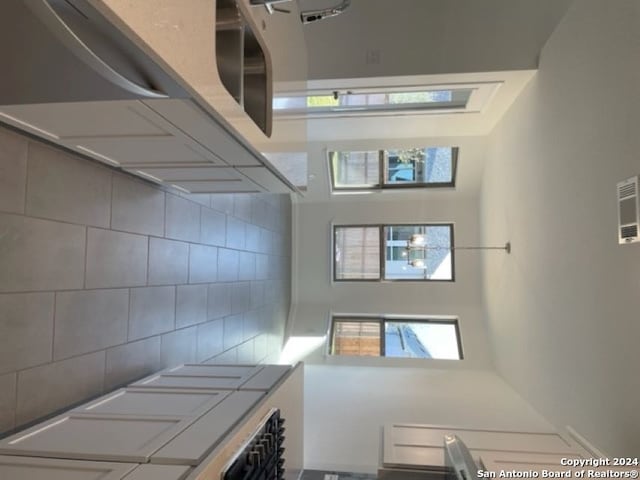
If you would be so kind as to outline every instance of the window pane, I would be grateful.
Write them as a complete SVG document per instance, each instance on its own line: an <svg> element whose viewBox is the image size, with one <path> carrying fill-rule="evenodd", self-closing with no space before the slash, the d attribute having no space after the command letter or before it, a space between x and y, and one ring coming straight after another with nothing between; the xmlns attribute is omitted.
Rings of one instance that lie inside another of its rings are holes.
<svg viewBox="0 0 640 480"><path fill-rule="evenodd" d="M416 91L364 92L339 92L337 97L332 93L309 95L302 93L295 95L273 97L273 110L278 111L297 114L316 113L323 113L396 110L419 110L456 109L465 108L473 90L469 88L455 89L431 90Z"/></svg>
<svg viewBox="0 0 640 480"><path fill-rule="evenodd" d="M336 106L340 104L340 101L332 95L319 95L317 96L310 96L306 97L307 99L307 107L311 108L318 107Z"/></svg>
<svg viewBox="0 0 640 480"><path fill-rule="evenodd" d="M373 356L380 356L381 349L380 328L380 323L376 322L348 321L335 321L334 326L331 353L338 355Z"/></svg>
<svg viewBox="0 0 640 480"><path fill-rule="evenodd" d="M390 150L385 153L385 184L396 184L453 183L453 147L432 147L430 148L419 148L400 150Z"/></svg>
<svg viewBox="0 0 640 480"><path fill-rule="evenodd" d="M401 225L385 227L385 279L441 280L453 280L452 270L451 231L451 225L416 225L412 226ZM422 247L407 249L408 241L414 235L419 235L425 240L421 243Z"/></svg>
<svg viewBox="0 0 640 480"><path fill-rule="evenodd" d="M369 151L367 152L330 152L330 158L332 171L333 185L334 188L370 188L379 185L379 151Z"/></svg>
<svg viewBox="0 0 640 480"><path fill-rule="evenodd" d="M385 326L385 356L392 357L447 359L460 359L459 345L456 326L455 322L447 323L413 322L401 321L386 321Z"/></svg>
<svg viewBox="0 0 640 480"><path fill-rule="evenodd" d="M380 250L379 227L336 227L334 244L335 272L335 280L347 280L380 279Z"/></svg>

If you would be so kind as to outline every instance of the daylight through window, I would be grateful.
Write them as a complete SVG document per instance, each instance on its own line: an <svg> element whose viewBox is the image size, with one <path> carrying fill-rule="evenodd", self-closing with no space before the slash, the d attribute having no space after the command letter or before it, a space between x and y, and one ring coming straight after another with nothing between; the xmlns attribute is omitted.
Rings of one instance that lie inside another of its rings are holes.
<svg viewBox="0 0 640 480"><path fill-rule="evenodd" d="M377 356L403 358L449 359L463 359L459 328L457 319L408 319L353 317L333 317L332 324L330 354L335 355L358 356Z"/></svg>
<svg viewBox="0 0 640 480"><path fill-rule="evenodd" d="M421 224L419 225L375 225L353 226L334 226L334 281L378 281L382 280L447 281L454 281L453 224ZM419 248L408 248L410 240L416 236L423 240Z"/></svg>
<svg viewBox="0 0 640 480"><path fill-rule="evenodd" d="M454 147L419 147L421 148L380 150L374 151L335 151L329 152L329 163L331 175L332 187L334 191L394 189L401 188L441 187L455 187L455 177L457 165L458 149Z"/></svg>

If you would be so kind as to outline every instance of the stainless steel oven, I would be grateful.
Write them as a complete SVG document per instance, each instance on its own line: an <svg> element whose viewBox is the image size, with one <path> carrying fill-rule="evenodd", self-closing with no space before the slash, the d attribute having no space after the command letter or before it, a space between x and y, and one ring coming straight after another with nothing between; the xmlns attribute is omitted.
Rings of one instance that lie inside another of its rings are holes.
<svg viewBox="0 0 640 480"><path fill-rule="evenodd" d="M221 480L280 480L284 478L285 450L283 445L285 438L285 419L281 417L280 409L272 408L260 422L257 427L223 468L221 474Z"/></svg>

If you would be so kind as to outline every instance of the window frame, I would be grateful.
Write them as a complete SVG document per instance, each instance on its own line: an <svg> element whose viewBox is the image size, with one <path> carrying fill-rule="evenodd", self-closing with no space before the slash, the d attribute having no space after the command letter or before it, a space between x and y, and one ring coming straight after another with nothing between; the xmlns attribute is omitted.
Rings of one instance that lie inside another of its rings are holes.
<svg viewBox="0 0 640 480"><path fill-rule="evenodd" d="M380 283L387 282L455 282L456 277L455 270L455 251L454 222L441 222L439 223L399 223L383 224L379 223L367 224L332 224L331 234L332 278L333 282L376 282ZM404 226L435 227L448 226L450 231L451 261L451 279L433 279L425 278L421 279L411 278L399 278L389 279L385 278L386 272L386 248L385 227L402 227ZM336 231L340 228L378 228L379 232L379 243L380 247L379 258L379 271L380 273L378 278L357 279L337 279L336 249Z"/></svg>
<svg viewBox="0 0 640 480"><path fill-rule="evenodd" d="M330 184L332 193L366 192L378 192L398 190L415 190L433 188L455 188L456 184L459 150L459 146L442 147L428 146L424 149L433 148L451 148L451 164L452 178L450 182L429 182L397 183L386 183L385 178L386 174L385 165L388 161L388 152L393 149L378 149L378 184L370 186L336 186L336 174L332 159L332 155L342 153L338 150L327 151L327 162L329 170ZM350 152L365 152L365 150L350 150Z"/></svg>
<svg viewBox="0 0 640 480"><path fill-rule="evenodd" d="M380 335L380 353L379 357L369 356L375 358L404 358L402 357L388 357L385 355L386 351L385 330L386 322L397 322L453 325L456 333L456 341L459 359L418 358L415 360L455 360L459 361L464 360L464 356L459 319L457 316L453 317L423 316L401 315L389 315L355 314L351 315L342 313L340 314L331 314L329 334L327 345L327 355L335 357L355 357L362 358L368 356L350 355L343 355L334 353L334 339L336 323L341 321L348 322L378 323Z"/></svg>
<svg viewBox="0 0 640 480"><path fill-rule="evenodd" d="M343 80L339 86L332 82L316 81L310 83L310 88L303 90L294 90L279 92L277 98L305 97L328 96L337 94L397 94L418 92L451 90L453 92L470 90L470 94L462 106L459 101L418 103L406 103L392 104L393 108L359 109L353 109L347 110L326 108L322 111L319 107L311 108L294 108L296 109L273 108L274 115L283 120L310 119L330 119L350 117L366 117L407 116L476 113L481 112L492 99L496 91L505 82L499 81L483 81L468 83L461 83L418 85L371 86L359 85L345 85Z"/></svg>

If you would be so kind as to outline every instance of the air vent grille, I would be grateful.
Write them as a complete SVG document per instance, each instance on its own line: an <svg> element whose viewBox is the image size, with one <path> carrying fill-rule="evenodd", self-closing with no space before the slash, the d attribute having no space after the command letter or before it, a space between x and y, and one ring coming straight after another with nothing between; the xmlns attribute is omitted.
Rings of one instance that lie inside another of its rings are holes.
<svg viewBox="0 0 640 480"><path fill-rule="evenodd" d="M629 225L631 226L626 226L621 228L621 236L623 239L637 237L638 235L638 226L636 225Z"/></svg>
<svg viewBox="0 0 640 480"><path fill-rule="evenodd" d="M629 184L621 185L619 188L619 199L622 199L636 195L636 193L637 183L627 183Z"/></svg>
<svg viewBox="0 0 640 480"><path fill-rule="evenodd" d="M640 182L638 176L634 176L622 181L617 184L618 204L618 230L617 235L619 244L627 244L640 242L640 238L638 235L640 228L640 207L638 187Z"/></svg>

